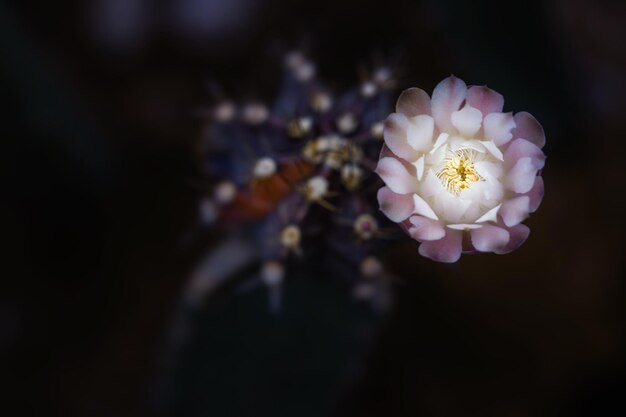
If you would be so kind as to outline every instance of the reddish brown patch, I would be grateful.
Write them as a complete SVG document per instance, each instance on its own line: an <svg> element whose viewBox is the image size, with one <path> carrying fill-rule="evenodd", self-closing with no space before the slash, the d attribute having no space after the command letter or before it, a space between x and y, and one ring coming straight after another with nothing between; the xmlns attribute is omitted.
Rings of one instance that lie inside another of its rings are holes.
<svg viewBox="0 0 626 417"><path fill-rule="evenodd" d="M314 170L314 166L302 160L299 160L281 165L276 173L269 178L257 181L250 184L247 190L239 192L231 206L220 214L220 223L229 223L242 220L255 220L266 216L270 211L274 209L279 202L291 192L294 191L297 185L311 176Z"/></svg>

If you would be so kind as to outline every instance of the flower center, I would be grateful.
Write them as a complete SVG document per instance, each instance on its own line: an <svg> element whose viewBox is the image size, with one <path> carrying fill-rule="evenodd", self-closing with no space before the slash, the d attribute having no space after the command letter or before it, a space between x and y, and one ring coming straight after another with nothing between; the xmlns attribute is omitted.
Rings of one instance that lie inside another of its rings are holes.
<svg viewBox="0 0 626 417"><path fill-rule="evenodd" d="M437 176L448 191L456 196L460 194L462 190L469 188L474 183L483 179L478 173L474 164L474 152L468 149L463 149L453 153L445 158L441 167L437 174Z"/></svg>

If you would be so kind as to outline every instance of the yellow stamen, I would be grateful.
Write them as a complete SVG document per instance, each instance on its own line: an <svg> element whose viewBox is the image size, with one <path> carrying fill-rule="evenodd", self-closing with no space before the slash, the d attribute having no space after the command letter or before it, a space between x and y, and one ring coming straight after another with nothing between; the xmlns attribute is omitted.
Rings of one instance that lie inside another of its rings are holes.
<svg viewBox="0 0 626 417"><path fill-rule="evenodd" d="M451 193L457 196L465 189L469 188L473 184L483 179L478 173L474 164L474 152L466 148L455 153L445 159L444 164L437 174L437 176L442 182L445 188Z"/></svg>

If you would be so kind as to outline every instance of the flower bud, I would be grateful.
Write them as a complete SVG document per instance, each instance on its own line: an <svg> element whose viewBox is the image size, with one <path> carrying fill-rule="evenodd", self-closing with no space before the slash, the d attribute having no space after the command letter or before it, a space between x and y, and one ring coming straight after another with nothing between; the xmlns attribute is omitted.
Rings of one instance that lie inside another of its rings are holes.
<svg viewBox="0 0 626 417"><path fill-rule="evenodd" d="M232 202L236 196L237 190L235 184L231 181L221 181L215 188L213 193L215 201L216 202L221 205L226 205Z"/></svg>
<svg viewBox="0 0 626 417"><path fill-rule="evenodd" d="M299 248L301 240L301 231L299 227L295 225L289 225L281 231L280 241L283 247L289 251L297 251Z"/></svg>
<svg viewBox="0 0 626 417"><path fill-rule="evenodd" d="M266 285L271 287L279 285L283 282L285 273L284 266L280 263L276 261L268 261L263 264L261 272L261 276L262 282Z"/></svg>
<svg viewBox="0 0 626 417"><path fill-rule="evenodd" d="M263 157L258 160L255 164L253 170L253 177L257 179L265 179L270 177L276 172L277 168L277 164L272 158L268 157Z"/></svg>
<svg viewBox="0 0 626 417"><path fill-rule="evenodd" d="M269 115L269 111L265 105L258 103L251 103L246 105L243 109L243 113L242 117L244 122L251 125L260 125L268 119Z"/></svg>
<svg viewBox="0 0 626 417"><path fill-rule="evenodd" d="M355 234L361 239L365 240L369 240L375 235L378 230L378 223L374 217L369 214L360 214L355 221L353 226Z"/></svg>

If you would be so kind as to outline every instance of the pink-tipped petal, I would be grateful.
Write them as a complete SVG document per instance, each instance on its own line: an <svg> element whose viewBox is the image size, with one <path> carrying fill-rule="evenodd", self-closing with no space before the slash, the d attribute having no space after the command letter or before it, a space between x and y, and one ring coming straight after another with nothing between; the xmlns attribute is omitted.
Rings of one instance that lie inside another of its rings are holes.
<svg viewBox="0 0 626 417"><path fill-rule="evenodd" d="M497 146L501 146L509 142L513 136L511 132L516 126L512 113L504 113L494 112L486 115L483 122L484 132L485 139L493 141Z"/></svg>
<svg viewBox="0 0 626 417"><path fill-rule="evenodd" d="M508 167L512 167L520 159L526 157L531 158L533 165L537 170L543 168L545 161L545 154L534 144L525 139L514 139L504 153L504 159L505 163Z"/></svg>
<svg viewBox="0 0 626 417"><path fill-rule="evenodd" d="M396 104L396 112L404 114L408 118L423 114L430 115L431 113L431 100L428 94L424 90L417 88L410 88L403 91L399 97Z"/></svg>
<svg viewBox="0 0 626 417"><path fill-rule="evenodd" d="M396 223L400 223L410 217L414 210L413 199L411 194L396 194L387 187L383 187L377 192L377 197L380 209L390 220Z"/></svg>
<svg viewBox="0 0 626 417"><path fill-rule="evenodd" d="M493 252L503 250L509 241L510 236L508 231L499 227L486 224L482 228L471 230L471 242L475 249L481 252Z"/></svg>
<svg viewBox="0 0 626 417"><path fill-rule="evenodd" d="M409 230L409 233L412 238L421 242L424 241L430 241L442 239L446 233L445 229L440 222L421 216L412 216L408 219L412 225Z"/></svg>
<svg viewBox="0 0 626 417"><path fill-rule="evenodd" d="M520 196L507 201L503 203L499 213L502 218L502 220L507 227L512 227L520 223L528 217L529 213L529 206L530 200L528 196Z"/></svg>
<svg viewBox="0 0 626 417"><path fill-rule="evenodd" d="M407 131L407 140L410 146L415 150L421 152L425 152L431 149L433 144L434 122L433 118L428 115L418 115L409 120Z"/></svg>
<svg viewBox="0 0 626 417"><path fill-rule="evenodd" d="M523 138L536 145L537 147L542 148L545 146L546 139L544 130L540 123L530 114L527 112L520 112L515 114L514 119L516 123L516 128L512 130L513 138Z"/></svg>
<svg viewBox="0 0 626 417"><path fill-rule="evenodd" d="M522 224L517 225L507 229L510 237L508 242L503 248L493 251L497 254L505 254L513 251L520 247L527 239L530 233L530 229L526 225Z"/></svg>
<svg viewBox="0 0 626 417"><path fill-rule="evenodd" d="M432 106L432 113L436 126L442 131L449 133L455 133L451 118L452 113L459 110L467 95L467 88L465 83L461 80L453 76L450 76L439 83L434 89L431 102Z"/></svg>
<svg viewBox="0 0 626 417"><path fill-rule="evenodd" d="M417 153L413 147L407 142L407 130L409 127L409 121L402 113L393 113L386 118L384 125L384 141L388 148L396 155L408 161L414 161L417 157Z"/></svg>
<svg viewBox="0 0 626 417"><path fill-rule="evenodd" d="M422 243L419 248L419 253L423 256L439 262L449 263L453 263L459 260L462 250L462 240L463 232L455 230L447 230L444 238L434 241L427 241Z"/></svg>
<svg viewBox="0 0 626 417"><path fill-rule="evenodd" d="M400 194L407 194L417 192L418 186L418 182L416 178L408 172L404 165L397 159L389 157L386 157L379 160L377 167L375 171L383 180L388 187L394 192Z"/></svg>
<svg viewBox="0 0 626 417"><path fill-rule="evenodd" d="M525 194L529 197L529 209L530 213L534 213L540 205L544 195L544 184L543 180L541 176L537 176L535 179L535 183L529 192Z"/></svg>
<svg viewBox="0 0 626 417"><path fill-rule="evenodd" d="M497 92L485 86L473 86L468 89L467 100L468 104L478 109L485 115L496 112L502 112L504 101L503 96Z"/></svg>
<svg viewBox="0 0 626 417"><path fill-rule="evenodd" d="M453 112L451 115L451 120L452 124L463 137L472 137L480 130L482 122L483 116L480 110L466 104L461 110Z"/></svg>
<svg viewBox="0 0 626 417"><path fill-rule="evenodd" d="M534 184L537 171L537 169L534 165L530 157L524 157L519 159L513 167L507 174L505 186L516 193L523 194L530 191L530 190Z"/></svg>

